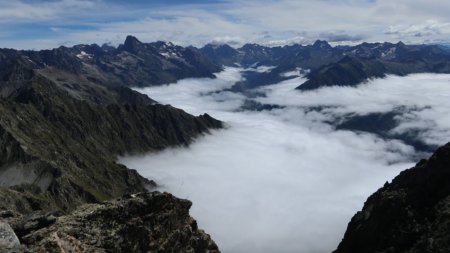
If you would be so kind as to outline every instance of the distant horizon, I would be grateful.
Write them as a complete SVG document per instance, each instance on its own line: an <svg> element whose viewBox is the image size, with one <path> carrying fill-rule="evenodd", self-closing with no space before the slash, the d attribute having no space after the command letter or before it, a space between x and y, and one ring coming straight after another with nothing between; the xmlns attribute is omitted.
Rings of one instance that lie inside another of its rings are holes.
<svg viewBox="0 0 450 253"><path fill-rule="evenodd" d="M237 47L246 43L254 43L270 46L297 44L311 44L317 39L326 40L335 45L352 45L364 42L394 42L401 41L407 44L448 44L450 32L450 3L436 0L400 0L393 2L386 0L337 0L333 1L249 0L244 2L235 0L174 0L170 1L156 0L149 1L133 0L19 0L15 1L0 1L0 33L1 47L23 49L45 49L91 43L117 45L130 33L144 41L169 41L182 46L192 45L198 47L209 42L224 43Z"/></svg>
<svg viewBox="0 0 450 253"><path fill-rule="evenodd" d="M332 42L325 40L319 38L310 42L306 43L294 43L279 45L270 45L263 43L257 43L249 41L242 44L229 44L226 42L218 42L212 41L198 46L190 45L183 45L177 44L171 41L159 40L158 39L150 41L141 40L139 37L130 34L123 37L122 42L112 43L104 42L106 43L99 43L95 42L87 43L83 43L65 44L54 47L44 48L24 48L4 47L0 44L0 49L7 49L22 50L31 51L48 50L55 49L61 47L65 47L69 48L77 46L88 45L97 45L101 47L107 45L116 48L123 44L128 36L134 37L142 43L151 43L160 42L171 43L176 46L201 48L209 45L213 45L218 46L227 45L235 49L239 49L246 45L258 45L271 48L278 47L291 46L298 45L303 46L307 46L312 45L318 41L324 41L328 43L331 47L344 46L355 46L360 45L364 43L374 44L379 43L385 43L396 44L403 43L406 45L431 45L450 46L450 43L408 43L401 41L362 41L355 43L348 43L348 44Z"/></svg>

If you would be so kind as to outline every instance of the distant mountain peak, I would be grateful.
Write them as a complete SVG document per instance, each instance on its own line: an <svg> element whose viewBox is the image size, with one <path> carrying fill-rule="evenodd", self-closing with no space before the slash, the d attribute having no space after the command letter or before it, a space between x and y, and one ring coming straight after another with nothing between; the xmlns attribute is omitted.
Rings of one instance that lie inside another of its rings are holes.
<svg viewBox="0 0 450 253"><path fill-rule="evenodd" d="M149 44L153 46L156 48L160 49L164 49L169 48L176 47L172 42L168 41L155 41L157 42L153 42Z"/></svg>
<svg viewBox="0 0 450 253"><path fill-rule="evenodd" d="M123 50L131 52L135 52L137 48L143 44L143 43L136 38L136 37L129 35L126 38L124 43L122 47Z"/></svg>
<svg viewBox="0 0 450 253"><path fill-rule="evenodd" d="M244 45L239 49L242 50L255 50L264 49L267 47L254 43L248 43Z"/></svg>
<svg viewBox="0 0 450 253"><path fill-rule="evenodd" d="M404 47L407 45L405 44L401 41L399 41L396 45L399 47Z"/></svg>
<svg viewBox="0 0 450 253"><path fill-rule="evenodd" d="M332 48L330 44L326 41L322 40L316 40L313 45L314 48L326 49L330 48L330 49Z"/></svg>
<svg viewBox="0 0 450 253"><path fill-rule="evenodd" d="M105 44L102 44L101 49L106 52L108 51L112 51L116 49L115 47L107 43L103 43Z"/></svg>
<svg viewBox="0 0 450 253"><path fill-rule="evenodd" d="M143 43L139 41L135 36L129 35L128 35L125 40L125 43L123 44L134 43Z"/></svg>

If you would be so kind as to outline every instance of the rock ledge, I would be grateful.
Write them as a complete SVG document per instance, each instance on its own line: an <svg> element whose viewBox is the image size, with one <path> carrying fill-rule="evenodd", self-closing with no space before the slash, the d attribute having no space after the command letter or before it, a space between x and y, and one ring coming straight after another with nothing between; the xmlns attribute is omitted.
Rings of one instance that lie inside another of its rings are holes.
<svg viewBox="0 0 450 253"><path fill-rule="evenodd" d="M22 243L21 248L24 252L204 252L215 253L219 252L217 245L203 230L198 229L196 221L188 215L192 203L187 200L179 199L168 193L153 192L128 195L122 198L97 204L89 204L81 206L69 215L56 217L58 213L35 213L25 216L19 215L5 219L11 226Z"/></svg>

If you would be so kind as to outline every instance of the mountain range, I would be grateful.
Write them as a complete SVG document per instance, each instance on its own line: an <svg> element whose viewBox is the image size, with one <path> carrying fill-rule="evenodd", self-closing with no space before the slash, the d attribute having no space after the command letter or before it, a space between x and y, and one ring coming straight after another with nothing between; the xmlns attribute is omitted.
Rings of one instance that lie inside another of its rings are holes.
<svg viewBox="0 0 450 253"><path fill-rule="evenodd" d="M303 91L316 89L326 86L355 86L369 79L383 77L389 74L402 76L413 73L450 73L450 53L447 48L437 45L406 45L401 42L396 44L390 43L364 43L354 46L339 46L333 47L325 41L317 41L311 45L296 45L273 47L267 47L255 44L248 44L236 49L226 45L215 45L209 44L199 49L216 64L230 66L242 66L246 68L258 66L275 66L270 71L252 75L244 82L244 87L249 89L264 85L273 84L289 78L289 76L283 76L282 74L299 68L310 71L306 76L308 80L304 84L299 83L297 89Z"/></svg>
<svg viewBox="0 0 450 253"><path fill-rule="evenodd" d="M303 68L307 81L291 92L303 92L327 86L354 86L372 78L423 72L450 73L450 54L447 49L436 45L406 45L402 43L365 43L354 46L331 46L325 41L317 41L312 45L295 45L280 47L267 47L250 43L238 49L225 45L207 45L201 48L175 46L168 42L144 43L130 35L120 46L79 45L39 51L0 49L0 229L7 239L0 239L0 246L10 249L35 252L44 251L154 251L218 252L217 246L207 234L198 228L196 223L188 213L190 202L178 199L166 193L149 193L158 183L141 177L137 172L116 162L118 156L155 151L191 143L196 137L223 126L222 122L207 115L194 116L169 105L164 105L129 88L167 84L184 78L205 77L211 78L225 66L239 66L247 69L263 66L273 66L265 71L244 71L245 79L235 84L234 91L242 92L290 78L284 73ZM449 219L449 144L438 150L431 158L404 172L368 199L362 211L353 218L343 239L336 252L447 252L450 248L448 243ZM372 115L368 117L352 118L335 127L339 129L356 129L382 133L395 126L394 115ZM264 105L257 105L262 110L271 108Z"/></svg>
<svg viewBox="0 0 450 253"><path fill-rule="evenodd" d="M99 46L95 44L89 45L77 45L69 48L62 46L53 50L30 51L22 51L7 49L0 49L1 69L4 82L11 78L21 78L7 75L23 73L27 75L29 69L56 69L61 71L68 72L104 86L113 87L121 86L138 87L175 82L180 79L190 77L214 77L213 73L219 71L220 67L211 63L207 57L190 48L183 48L166 42L143 43L132 36L128 36L124 43L115 48L107 45Z"/></svg>
<svg viewBox="0 0 450 253"><path fill-rule="evenodd" d="M213 62L218 65L231 66L239 66L244 69L243 74L243 79L235 84L231 90L235 92L240 92L250 97L259 96L256 89L265 86L278 83L294 77L290 73L305 75L306 81L298 84L297 91L304 92L331 86L340 86L355 87L371 79L387 77L385 75L394 75L403 76L414 73L450 73L450 52L447 47L439 45L407 45L401 42L397 43L364 43L353 46L338 46L332 47L328 42L319 40L311 45L293 45L270 47L254 44L247 44L239 48L234 48L225 44L208 44L198 50L203 53ZM398 108L393 111L380 114L358 115L345 115L340 121L330 122L336 129L342 129L372 133L382 138L387 139L399 140L414 147L422 157L421 153L432 153L438 146L425 143L416 138L417 132L413 132L401 134L393 134L391 130L395 129L400 124L395 118L399 115L414 111L414 108ZM249 100L242 108L246 110L256 110L277 108L272 105L262 105ZM324 108L309 108L309 110L321 110ZM257 69L264 67L262 71Z"/></svg>

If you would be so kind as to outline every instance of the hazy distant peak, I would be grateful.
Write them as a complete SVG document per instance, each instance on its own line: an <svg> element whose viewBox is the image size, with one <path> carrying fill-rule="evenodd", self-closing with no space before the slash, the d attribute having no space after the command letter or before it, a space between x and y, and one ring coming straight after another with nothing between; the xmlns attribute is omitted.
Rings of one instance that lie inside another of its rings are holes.
<svg viewBox="0 0 450 253"><path fill-rule="evenodd" d="M330 48L332 48L330 44L326 41L322 40L316 40L312 46L315 48L325 49Z"/></svg>

